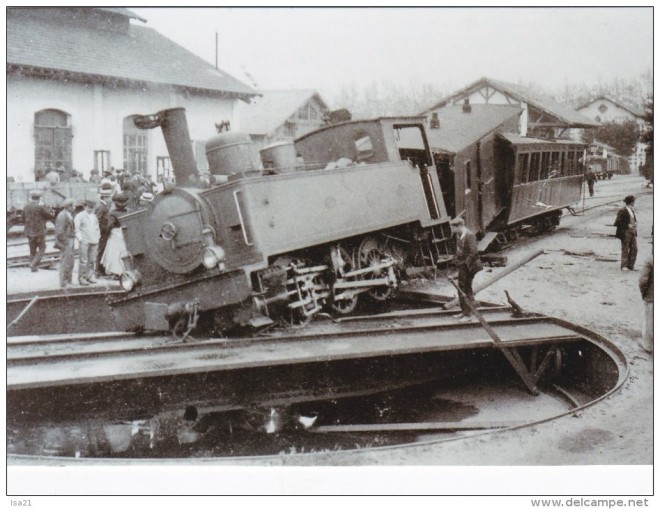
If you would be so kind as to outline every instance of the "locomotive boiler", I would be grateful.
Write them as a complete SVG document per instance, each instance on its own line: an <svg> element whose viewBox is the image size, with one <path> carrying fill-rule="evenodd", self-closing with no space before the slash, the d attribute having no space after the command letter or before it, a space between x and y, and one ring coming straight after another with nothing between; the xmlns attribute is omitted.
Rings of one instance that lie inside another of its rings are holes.
<svg viewBox="0 0 660 509"><path fill-rule="evenodd" d="M401 281L444 263L451 258L449 221L421 117L380 118L368 121L352 121L319 130L296 141L268 151L266 165L247 134L231 131L221 133L207 141L206 149L210 172L210 185L199 180L183 107L136 118L135 125L144 129L162 127L177 184L158 195L147 208L121 217L128 253L121 282L126 294L112 298L111 305L127 330L171 330L184 339L194 328L207 328L219 333L238 327L260 327L281 319L291 323L303 323L322 310L340 314L352 313L360 301L383 301L390 298ZM284 150L289 157L273 157Z"/></svg>

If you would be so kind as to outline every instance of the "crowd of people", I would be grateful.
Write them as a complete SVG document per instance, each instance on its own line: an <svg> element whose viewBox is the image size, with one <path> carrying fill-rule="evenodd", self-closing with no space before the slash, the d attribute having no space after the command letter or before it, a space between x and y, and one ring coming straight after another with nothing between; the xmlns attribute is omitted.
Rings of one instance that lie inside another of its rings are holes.
<svg viewBox="0 0 660 509"><path fill-rule="evenodd" d="M157 188L150 178L136 173L129 175L125 171L112 168L100 175L98 171L92 169L90 182L99 184L97 199L87 199L79 203L66 198L56 218L50 208L40 203L41 191L33 191L23 213L25 230L30 249L31 271L36 272L46 248L46 222L55 221L55 248L61 250L61 260L59 268L59 282L62 289L73 285L73 271L75 259L75 247L77 243L79 263L77 278L77 285L86 286L96 283L98 276L119 279L124 270L124 260L128 253L119 221L119 216L146 206L154 199ZM61 167L50 170L43 178L54 184L63 181L57 178L64 172Z"/></svg>

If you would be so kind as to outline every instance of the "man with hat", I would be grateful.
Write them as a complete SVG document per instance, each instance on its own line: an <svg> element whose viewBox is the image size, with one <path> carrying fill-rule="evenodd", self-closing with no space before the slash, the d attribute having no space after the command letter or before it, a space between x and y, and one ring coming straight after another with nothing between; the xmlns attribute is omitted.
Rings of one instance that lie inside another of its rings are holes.
<svg viewBox="0 0 660 509"><path fill-rule="evenodd" d="M153 201L154 197L152 193L148 192L143 192L140 196L139 200L139 204L140 208L143 208Z"/></svg>
<svg viewBox="0 0 660 509"><path fill-rule="evenodd" d="M46 170L48 170L45 175L44 180L48 181L51 185L52 186L57 185L61 180L60 173L54 169L52 169L49 164Z"/></svg>
<svg viewBox="0 0 660 509"><path fill-rule="evenodd" d="M65 288L72 283L72 275L74 262L75 225L73 215L75 208L75 203L73 199L66 199L63 203L63 208L58 215L55 221L55 230L56 242L55 246L62 251L59 267L59 273L60 287Z"/></svg>
<svg viewBox="0 0 660 509"><path fill-rule="evenodd" d="M31 261L30 266L32 272L37 272L39 263L46 249L46 222L53 220L53 216L48 208L40 203L41 194L38 190L34 190L30 194L31 201L23 209L24 233L28 239Z"/></svg>
<svg viewBox="0 0 660 509"><path fill-rule="evenodd" d="M97 257L100 238L100 232L99 223L97 217L94 213L95 202L88 199L84 201L84 210L76 215L74 220L75 228L75 235L79 244L79 258L78 281L80 285L86 286L92 283L96 283L96 277L95 268Z"/></svg>
<svg viewBox="0 0 660 509"><path fill-rule="evenodd" d="M472 314L468 301L475 306L475 302L472 284L474 277L483 267L479 256L477 239L474 233L466 227L463 217L457 217L450 222L450 226L453 233L457 234L456 249L454 262L458 270L458 274L459 300L462 312L461 314L456 316L461 322L469 321Z"/></svg>
<svg viewBox="0 0 660 509"><path fill-rule="evenodd" d="M112 196L112 191L111 187L105 187L101 186L99 193L99 201L94 210L96 216L99 224L100 232L100 237L96 262L97 272L101 275L106 275L101 261L110 232L109 225L109 214Z"/></svg>
<svg viewBox="0 0 660 509"><path fill-rule="evenodd" d="M95 169L92 169L90 173L89 183L100 184L101 182L101 178L99 174L99 170Z"/></svg>
<svg viewBox="0 0 660 509"><path fill-rule="evenodd" d="M637 255L637 222L634 207L635 198L631 195L624 197L624 202L625 206L618 210L614 225L616 228L616 232L615 236L621 240L621 271L633 271Z"/></svg>

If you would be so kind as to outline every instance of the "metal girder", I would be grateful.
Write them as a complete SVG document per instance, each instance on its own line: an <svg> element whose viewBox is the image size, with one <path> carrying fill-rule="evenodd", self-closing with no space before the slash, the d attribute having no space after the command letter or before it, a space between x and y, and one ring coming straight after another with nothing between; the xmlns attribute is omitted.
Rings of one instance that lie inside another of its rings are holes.
<svg viewBox="0 0 660 509"><path fill-rule="evenodd" d="M531 394L536 395L541 394L536 384L542 374L549 361L549 351L536 373L532 374L525 365L523 360L518 352L517 348L504 346L502 341L494 330L477 309L475 305L468 299L453 279L447 278L450 282L463 297L469 308L492 339L496 347L500 350L519 376Z"/></svg>

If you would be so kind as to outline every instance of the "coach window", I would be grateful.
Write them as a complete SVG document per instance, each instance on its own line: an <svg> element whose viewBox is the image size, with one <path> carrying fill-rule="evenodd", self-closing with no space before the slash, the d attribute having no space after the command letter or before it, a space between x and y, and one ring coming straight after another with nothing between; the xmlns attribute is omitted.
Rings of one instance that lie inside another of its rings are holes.
<svg viewBox="0 0 660 509"><path fill-rule="evenodd" d="M528 182L533 182L539 180L539 176L541 159L541 155L538 151L531 154L529 177Z"/></svg>
<svg viewBox="0 0 660 509"><path fill-rule="evenodd" d="M560 152L552 152L551 155L550 172L549 177L554 178L560 175Z"/></svg>
<svg viewBox="0 0 660 509"><path fill-rule="evenodd" d="M72 169L72 132L70 120L70 116L64 112L53 109L46 109L36 113L34 117L35 157L35 179L46 174L49 168L55 168L58 162L66 169Z"/></svg>
<svg viewBox="0 0 660 509"><path fill-rule="evenodd" d="M575 172L576 156L577 156L576 152L572 151L568 153L568 157L566 173L568 175L573 175Z"/></svg>
<svg viewBox="0 0 660 509"><path fill-rule="evenodd" d="M518 154L518 165L516 170L515 181L517 183L525 183L527 180L527 174L529 162L529 153Z"/></svg>
<svg viewBox="0 0 660 509"><path fill-rule="evenodd" d="M355 146L356 160L361 161L365 160L369 158L373 155L373 145L370 137L367 135L361 137L355 141Z"/></svg>
<svg viewBox="0 0 660 509"><path fill-rule="evenodd" d="M465 191L466 195L470 191L472 186L471 171L471 161L467 160L464 165L466 178L466 187Z"/></svg>
<svg viewBox="0 0 660 509"><path fill-rule="evenodd" d="M550 152L543 152L541 158L541 169L538 180L543 180L547 179L550 171Z"/></svg>

